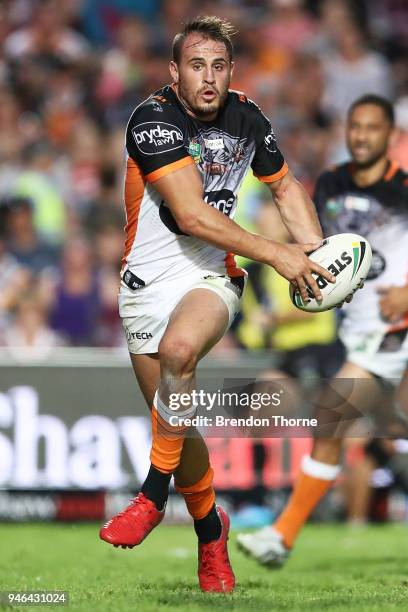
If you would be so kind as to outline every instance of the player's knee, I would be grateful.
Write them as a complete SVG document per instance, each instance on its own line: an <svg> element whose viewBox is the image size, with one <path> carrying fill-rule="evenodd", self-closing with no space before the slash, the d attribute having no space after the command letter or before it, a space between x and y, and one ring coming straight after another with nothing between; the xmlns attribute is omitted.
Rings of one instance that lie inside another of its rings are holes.
<svg viewBox="0 0 408 612"><path fill-rule="evenodd" d="M173 375L180 376L193 373L197 364L198 358L197 354L190 342L188 340L184 340L168 338L164 338L160 344L159 349L159 357L161 366L163 370L168 372Z"/></svg>

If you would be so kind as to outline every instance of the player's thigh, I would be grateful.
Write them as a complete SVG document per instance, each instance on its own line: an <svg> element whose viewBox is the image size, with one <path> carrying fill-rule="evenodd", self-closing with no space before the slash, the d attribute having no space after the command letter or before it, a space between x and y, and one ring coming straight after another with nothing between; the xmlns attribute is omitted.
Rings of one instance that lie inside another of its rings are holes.
<svg viewBox="0 0 408 612"><path fill-rule="evenodd" d="M324 383L316 399L315 414L318 424L315 434L316 440L325 440L325 444L334 447L340 446L338 440L344 438L351 426L368 411L373 407L374 402L378 400L380 390L380 386L373 375L361 367L351 362L345 362L337 373L334 378Z"/></svg>
<svg viewBox="0 0 408 612"><path fill-rule="evenodd" d="M160 383L160 365L157 353L153 354L136 354L130 353L131 362L141 391L150 410L152 406L154 395Z"/></svg>
<svg viewBox="0 0 408 612"><path fill-rule="evenodd" d="M347 360L341 367L335 376L331 384L335 386L342 394L344 401L348 403L357 410L361 409L362 411L371 406L380 391L380 384L374 375L362 367Z"/></svg>
<svg viewBox="0 0 408 612"><path fill-rule="evenodd" d="M228 308L221 297L216 293L208 289L200 288L194 288L184 295L172 313L167 327L159 346L159 354L161 362L171 359L189 362L193 365L213 347L224 334L228 327L229 319L229 313Z"/></svg>

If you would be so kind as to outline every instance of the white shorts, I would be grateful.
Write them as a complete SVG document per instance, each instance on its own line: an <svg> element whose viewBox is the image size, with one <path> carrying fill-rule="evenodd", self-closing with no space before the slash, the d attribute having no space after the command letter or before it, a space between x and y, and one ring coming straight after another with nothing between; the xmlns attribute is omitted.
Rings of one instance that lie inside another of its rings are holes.
<svg viewBox="0 0 408 612"><path fill-rule="evenodd" d="M119 312L125 331L129 352L136 354L147 354L156 353L167 326L170 316L178 303L185 294L196 288L205 288L217 293L226 305L228 310L229 318L227 330L240 310L240 303L246 281L247 276L232 278L205 271L169 282L158 283L132 290L122 281L118 298Z"/></svg>
<svg viewBox="0 0 408 612"><path fill-rule="evenodd" d="M345 333L340 330L339 336L346 348L348 361L361 367L371 373L382 378L389 379L394 379L397 384L408 366L408 329L406 328L386 333L382 331L374 332L370 334L355 334Z"/></svg>

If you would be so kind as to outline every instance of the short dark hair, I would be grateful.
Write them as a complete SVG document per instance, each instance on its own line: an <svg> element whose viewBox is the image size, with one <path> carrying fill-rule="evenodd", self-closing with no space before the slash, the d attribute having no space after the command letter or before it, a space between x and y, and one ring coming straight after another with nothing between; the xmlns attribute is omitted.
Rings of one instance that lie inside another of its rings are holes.
<svg viewBox="0 0 408 612"><path fill-rule="evenodd" d="M224 43L231 61L233 58L233 47L231 37L236 31L233 25L227 21L215 16L200 16L195 19L184 24L183 30L176 35L173 41L172 50L174 62L179 63L181 54L181 49L184 41L188 35L194 32L201 34L206 38Z"/></svg>
<svg viewBox="0 0 408 612"><path fill-rule="evenodd" d="M389 100L384 97L374 94L366 94L354 101L350 107L348 113L348 118L356 108L363 105L369 104L377 106L381 108L391 125L394 125L395 121L394 109L392 104Z"/></svg>

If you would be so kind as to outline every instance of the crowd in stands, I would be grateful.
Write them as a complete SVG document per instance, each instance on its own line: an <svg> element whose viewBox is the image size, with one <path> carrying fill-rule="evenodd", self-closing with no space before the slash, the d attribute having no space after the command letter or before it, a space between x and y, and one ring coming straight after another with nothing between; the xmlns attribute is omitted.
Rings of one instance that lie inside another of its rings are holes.
<svg viewBox="0 0 408 612"><path fill-rule="evenodd" d="M325 167L344 160L347 155L342 135L346 108L357 97L368 92L385 95L396 103L397 128L392 154L403 166L408 167L408 77L406 66L408 51L408 3L400 0L54 0L4 0L0 9L0 346L36 348L40 354L55 346L125 346L116 305L123 240L124 214L123 210L124 130L131 112L145 97L169 81L167 64L172 40L182 22L199 14L214 14L232 20L238 31L235 41L237 67L232 85L256 101L270 118L290 168L312 194L316 177ZM281 301L282 290L265 269L257 267L248 300L263 308L248 307L249 316L240 320L225 344L249 348L280 347L279 325L290 326L292 321ZM240 198L240 218L243 224L269 236L279 232L272 203L256 180L249 176ZM326 321L321 344L333 341L334 321Z"/></svg>

